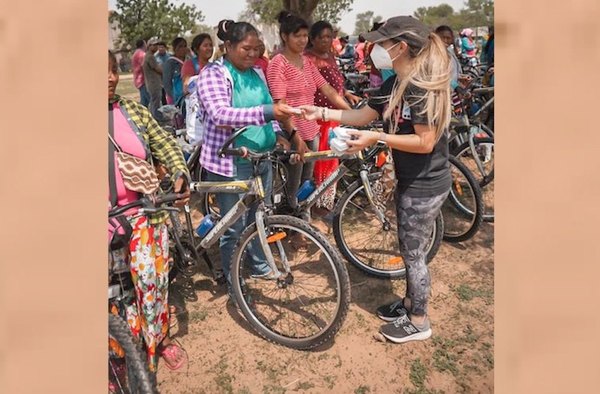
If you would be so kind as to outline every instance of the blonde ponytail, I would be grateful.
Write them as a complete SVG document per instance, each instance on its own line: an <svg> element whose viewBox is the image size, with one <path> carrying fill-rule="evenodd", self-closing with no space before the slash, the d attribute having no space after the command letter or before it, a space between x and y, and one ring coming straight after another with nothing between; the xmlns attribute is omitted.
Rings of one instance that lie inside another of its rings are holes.
<svg viewBox="0 0 600 394"><path fill-rule="evenodd" d="M451 92L450 88L451 72L451 61L445 45L436 33L430 33L426 44L420 49L409 46L409 52L412 62L408 75L403 76L400 82L396 82L391 95L389 105L384 114L385 119L391 118L395 108L400 107L401 101L408 85L411 84L418 88L425 90L425 95L416 98L418 102L425 100L424 111L418 115L426 115L430 126L435 129L437 142L450 123L451 115ZM414 32L406 31L398 36L398 40L410 36L418 37ZM391 130L396 130L398 118L391 120Z"/></svg>

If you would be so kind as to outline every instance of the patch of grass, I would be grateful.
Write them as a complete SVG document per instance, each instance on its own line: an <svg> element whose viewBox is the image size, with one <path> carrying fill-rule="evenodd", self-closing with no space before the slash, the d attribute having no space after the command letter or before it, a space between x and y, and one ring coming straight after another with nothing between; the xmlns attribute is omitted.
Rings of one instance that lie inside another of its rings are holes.
<svg viewBox="0 0 600 394"><path fill-rule="evenodd" d="M487 302L493 299L493 290L486 288L479 288L477 289L473 288L467 284L462 284L453 290L457 293L458 298L462 301L470 301L475 298L480 298Z"/></svg>
<svg viewBox="0 0 600 394"><path fill-rule="evenodd" d="M220 388L221 392L229 394L233 394L232 378L231 375L227 374L228 373L225 373L217 375L214 380L219 388Z"/></svg>
<svg viewBox="0 0 600 394"><path fill-rule="evenodd" d="M456 362L458 358L444 349L436 349L433 354L433 365L438 371L443 372L447 371L451 372L455 376L457 376L459 372Z"/></svg>
<svg viewBox="0 0 600 394"><path fill-rule="evenodd" d="M208 312L205 310L196 310L191 312L190 311L189 318L192 321L204 321L208 315Z"/></svg>
<svg viewBox="0 0 600 394"><path fill-rule="evenodd" d="M414 359L411 363L409 376L410 380L416 388L424 388L425 381L428 373L427 368L423 364L420 359Z"/></svg>
<svg viewBox="0 0 600 394"><path fill-rule="evenodd" d="M328 389L331 390L332 390L335 385L336 381L336 380L335 376L331 375L326 375L323 379L327 385Z"/></svg>
<svg viewBox="0 0 600 394"><path fill-rule="evenodd" d="M267 367L265 363L261 360L257 362L256 367L258 370L264 373L267 371Z"/></svg>
<svg viewBox="0 0 600 394"><path fill-rule="evenodd" d="M456 361L458 360L457 353L463 353L455 351L455 347L459 344L457 341L450 339L445 339L441 337L436 337L433 342L437 346L433 354L433 365L438 371L442 372L449 371L455 376L457 376L459 372Z"/></svg>
<svg viewBox="0 0 600 394"><path fill-rule="evenodd" d="M358 327L364 330L365 329L369 327L365 318L361 313L355 312L356 320L357 323L356 323Z"/></svg>
<svg viewBox="0 0 600 394"><path fill-rule="evenodd" d="M133 79L127 79L121 78L117 86L116 93L122 96L135 100L139 100L139 90L135 87L133 83Z"/></svg>
<svg viewBox="0 0 600 394"><path fill-rule="evenodd" d="M342 361L341 357L337 354L332 357L335 358L339 361L333 366L336 368L340 368L342 365Z"/></svg>
<svg viewBox="0 0 600 394"><path fill-rule="evenodd" d="M463 333L466 335L460 340L470 344L477 342L478 340L481 336L474 333L471 326L467 325L463 331Z"/></svg>
<svg viewBox="0 0 600 394"><path fill-rule="evenodd" d="M354 394L363 394L370 393L371 391L370 387L365 385L362 385L360 386L354 390Z"/></svg>
<svg viewBox="0 0 600 394"><path fill-rule="evenodd" d="M256 368L260 371L266 374L267 378L272 381L276 381L277 379L278 373L276 368L268 366L263 360L257 362L257 364Z"/></svg>
<svg viewBox="0 0 600 394"><path fill-rule="evenodd" d="M263 394L284 394L286 393L286 389L278 385L267 385L263 387Z"/></svg>
<svg viewBox="0 0 600 394"><path fill-rule="evenodd" d="M249 388L245 386L241 388L237 391L237 394L251 394L251 392Z"/></svg>
<svg viewBox="0 0 600 394"><path fill-rule="evenodd" d="M302 382L297 384L296 390L304 390L302 391L308 390L315 387L315 386L313 383L309 382Z"/></svg>
<svg viewBox="0 0 600 394"><path fill-rule="evenodd" d="M319 355L317 359L319 361L325 360L329 358L329 354L325 353L323 353Z"/></svg>
<svg viewBox="0 0 600 394"><path fill-rule="evenodd" d="M217 363L213 369L217 374L214 380L221 392L229 394L233 394L233 388L232 383L233 379L231 375L226 372L228 368L227 360L223 356L218 363Z"/></svg>

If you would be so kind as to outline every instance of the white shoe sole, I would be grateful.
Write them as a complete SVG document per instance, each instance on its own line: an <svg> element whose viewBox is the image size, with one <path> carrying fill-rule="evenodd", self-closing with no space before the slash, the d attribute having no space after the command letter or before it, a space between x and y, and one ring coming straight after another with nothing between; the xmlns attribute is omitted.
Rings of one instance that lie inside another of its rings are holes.
<svg viewBox="0 0 600 394"><path fill-rule="evenodd" d="M425 340L431 337L432 333L432 332L431 328L427 330L422 332L416 333L407 337L401 338L397 338L389 336L383 333L381 333L383 336L392 342L397 343L403 343L411 341L420 340Z"/></svg>
<svg viewBox="0 0 600 394"><path fill-rule="evenodd" d="M382 320L386 322L393 322L397 320L400 316L392 317L388 317L377 314L378 317Z"/></svg>

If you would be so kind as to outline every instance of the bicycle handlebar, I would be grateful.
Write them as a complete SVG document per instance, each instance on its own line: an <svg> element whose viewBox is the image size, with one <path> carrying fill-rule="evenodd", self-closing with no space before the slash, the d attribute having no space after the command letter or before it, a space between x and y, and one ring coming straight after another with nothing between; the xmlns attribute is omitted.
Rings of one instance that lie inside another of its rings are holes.
<svg viewBox="0 0 600 394"><path fill-rule="evenodd" d="M169 207L159 207L162 205L174 202L183 198L183 194L177 193L169 193L167 194L163 194L156 197L143 197L131 203L127 204L123 206L114 208L109 211L109 218L115 217L121 215L127 211L131 209L141 207L147 211L152 211L169 210Z"/></svg>
<svg viewBox="0 0 600 394"><path fill-rule="evenodd" d="M221 148L217 151L218 156L222 158L228 155L240 155L241 151L238 149L230 149L229 147L237 137L249 129L246 126L239 129L235 132L230 135L223 144Z"/></svg>

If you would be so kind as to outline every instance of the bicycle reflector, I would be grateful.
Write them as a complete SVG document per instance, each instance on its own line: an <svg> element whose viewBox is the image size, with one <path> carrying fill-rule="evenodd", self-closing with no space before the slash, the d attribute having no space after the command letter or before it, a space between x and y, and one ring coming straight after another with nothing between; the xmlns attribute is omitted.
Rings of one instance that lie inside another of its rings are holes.
<svg viewBox="0 0 600 394"><path fill-rule="evenodd" d="M387 159L387 153L386 151L382 151L378 154L377 158L376 165L379 169L380 168L386 163Z"/></svg>
<svg viewBox="0 0 600 394"><path fill-rule="evenodd" d="M403 258L398 256L396 257L394 257L388 260L387 264L390 265L396 265L402 262L403 260Z"/></svg>
<svg viewBox="0 0 600 394"><path fill-rule="evenodd" d="M285 232L278 232L268 237L267 240L268 243L273 243L279 241L283 239L287 236Z"/></svg>
<svg viewBox="0 0 600 394"><path fill-rule="evenodd" d="M117 341L112 338L109 338L109 348L116 357L121 358L125 357L125 352L124 350Z"/></svg>
<svg viewBox="0 0 600 394"><path fill-rule="evenodd" d="M463 194L462 186L461 186L459 181L457 180L455 180L454 185L455 183L455 188L458 193L458 194L462 196Z"/></svg>

